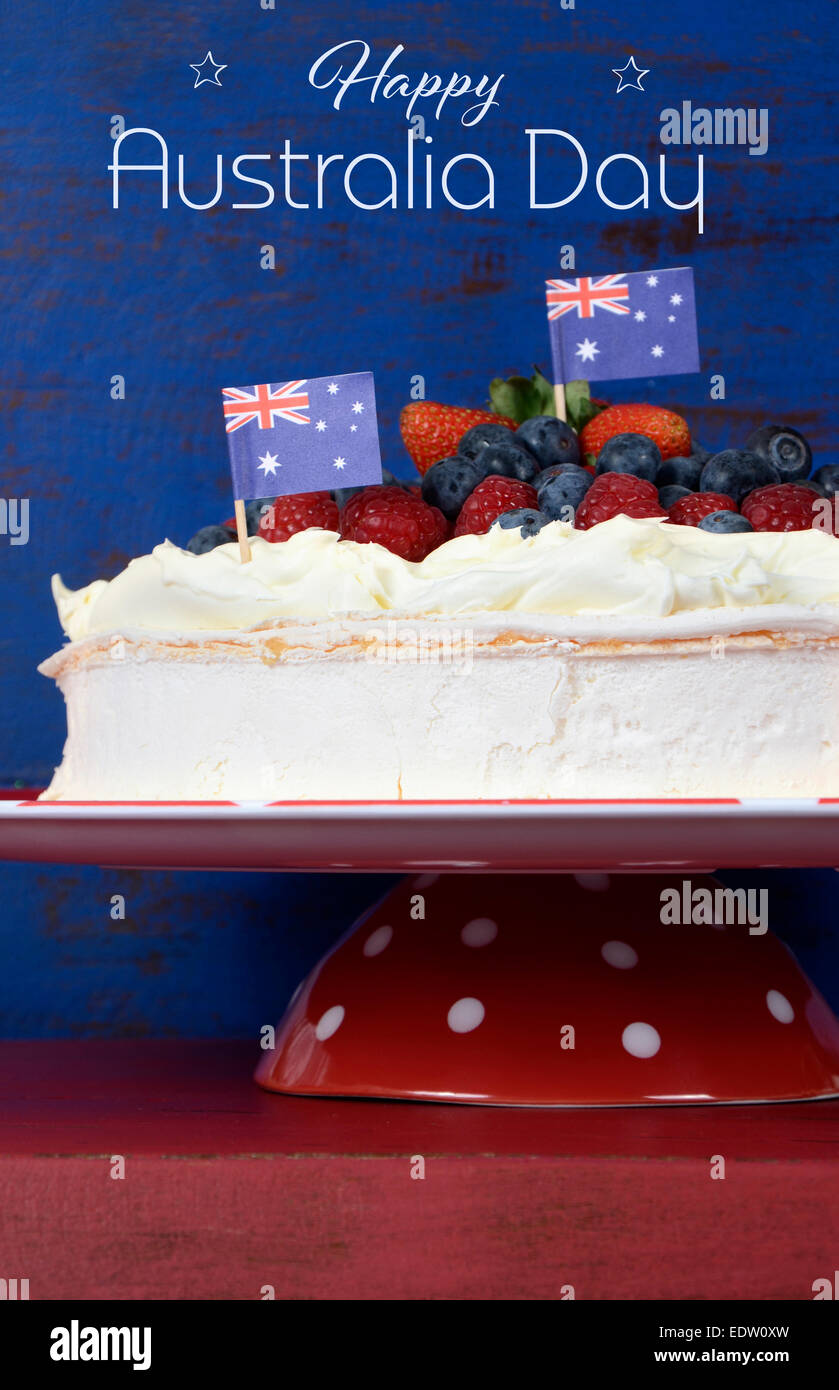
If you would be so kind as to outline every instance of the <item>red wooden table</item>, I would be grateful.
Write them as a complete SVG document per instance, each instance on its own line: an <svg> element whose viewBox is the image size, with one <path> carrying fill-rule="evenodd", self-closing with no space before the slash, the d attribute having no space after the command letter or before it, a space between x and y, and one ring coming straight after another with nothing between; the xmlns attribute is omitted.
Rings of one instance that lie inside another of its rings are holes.
<svg viewBox="0 0 839 1390"><path fill-rule="evenodd" d="M839 1102L742 1107L541 1111L280 1097L263 1093L251 1083L255 1046L247 1042L115 1041L3 1042L0 1054L0 1278L29 1278L30 1298L260 1299L269 1284L278 1298L556 1298L571 1284L578 1299L811 1299L813 1280L833 1277L839 1250ZM725 1158L725 1179L711 1179L713 1155ZM116 1155L124 1156L124 1178L110 1176Z"/></svg>

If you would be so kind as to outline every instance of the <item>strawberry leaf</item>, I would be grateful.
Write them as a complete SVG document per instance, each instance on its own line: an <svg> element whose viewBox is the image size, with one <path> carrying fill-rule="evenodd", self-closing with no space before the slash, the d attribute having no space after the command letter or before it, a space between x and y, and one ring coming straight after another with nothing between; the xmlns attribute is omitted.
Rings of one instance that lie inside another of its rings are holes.
<svg viewBox="0 0 839 1390"><path fill-rule="evenodd" d="M606 407L591 400L589 385L586 380L575 380L566 384L565 390L567 421L578 434L587 424Z"/></svg>

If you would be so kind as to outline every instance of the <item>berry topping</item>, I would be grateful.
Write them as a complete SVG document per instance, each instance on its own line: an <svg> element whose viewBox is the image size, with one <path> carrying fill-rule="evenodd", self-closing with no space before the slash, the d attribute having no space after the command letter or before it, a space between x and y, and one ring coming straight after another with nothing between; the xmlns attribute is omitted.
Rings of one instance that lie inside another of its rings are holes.
<svg viewBox="0 0 839 1390"><path fill-rule="evenodd" d="M755 531L798 531L810 529L813 525L819 496L803 484L785 483L756 489L742 503L742 513L748 520Z"/></svg>
<svg viewBox="0 0 839 1390"><path fill-rule="evenodd" d="M574 465L566 465L556 470L551 469L540 475L536 482L539 509L550 519L572 522L577 508L593 484L593 478L587 469Z"/></svg>
<svg viewBox="0 0 839 1390"><path fill-rule="evenodd" d="M475 458L475 466L479 468L482 477L493 474L497 474L527 482L532 482L540 472L540 465L534 456L526 447L518 444L515 437L511 437L506 441L488 443Z"/></svg>
<svg viewBox="0 0 839 1390"><path fill-rule="evenodd" d="M658 488L659 504L667 510L678 500L683 497L691 495L691 490L683 486L676 484L669 484Z"/></svg>
<svg viewBox="0 0 839 1390"><path fill-rule="evenodd" d="M441 511L399 486L377 486L366 489L349 500L341 513L340 528L342 538L363 543L377 543L406 560L418 562L448 538L448 525Z"/></svg>
<svg viewBox="0 0 839 1390"><path fill-rule="evenodd" d="M519 480L493 474L484 479L474 490L464 504L458 517L454 533L455 537L467 534L484 534L501 514L517 509L538 510L536 490L531 486Z"/></svg>
<svg viewBox="0 0 839 1390"><path fill-rule="evenodd" d="M526 538L536 534L551 520L539 511L528 508L518 508L501 514L491 525L507 529L519 529L522 536Z"/></svg>
<svg viewBox="0 0 839 1390"><path fill-rule="evenodd" d="M279 496L262 514L259 524L258 533L263 539L273 543L285 541L298 532L311 528L321 528L333 531L338 531L338 507L329 492L320 491Z"/></svg>
<svg viewBox="0 0 839 1390"><path fill-rule="evenodd" d="M683 418L676 413L648 404L621 404L610 406L597 415L582 430L579 441L582 452L598 455L608 440L617 435L629 432L646 436L658 446L662 459L691 455L691 443L689 429Z"/></svg>
<svg viewBox="0 0 839 1390"><path fill-rule="evenodd" d="M655 481L662 462L662 456L658 445L646 435L637 433L622 433L613 436L605 442L597 457L596 471L598 475L607 472L625 473L651 481Z"/></svg>
<svg viewBox="0 0 839 1390"><path fill-rule="evenodd" d="M721 511L737 512L737 506L731 497L726 494L708 492L690 493L676 500L667 510L671 523L696 527L705 516Z"/></svg>
<svg viewBox="0 0 839 1390"><path fill-rule="evenodd" d="M839 464L828 464L821 467L815 472L811 481L818 484L826 497L833 497L839 490Z"/></svg>
<svg viewBox="0 0 839 1390"><path fill-rule="evenodd" d="M578 464L580 460L580 450L577 436L569 425L554 416L537 415L525 420L516 432L516 440L525 444L537 460L542 469L565 463Z"/></svg>
<svg viewBox="0 0 839 1390"><path fill-rule="evenodd" d="M677 485L692 491L699 491L701 471L707 458L701 458L695 453L689 457L677 457L669 459L663 461L657 473L655 481L660 489L669 485Z"/></svg>
<svg viewBox="0 0 839 1390"><path fill-rule="evenodd" d="M491 419L472 426L460 439L456 452L467 459L476 459L480 452L489 444L495 444L509 441L511 434L511 429L515 428L512 421L508 424L499 423L500 416L494 415Z"/></svg>
<svg viewBox="0 0 839 1390"><path fill-rule="evenodd" d="M454 407L431 401L416 401L405 406L400 415L400 429L404 443L419 472L424 475L433 464L458 452L458 446L465 433L478 424L490 424L515 429L514 420L489 411Z"/></svg>
<svg viewBox="0 0 839 1390"><path fill-rule="evenodd" d="M754 529L747 519L738 512L729 510L720 510L708 514L701 519L698 524L698 529L715 533L727 533L750 532Z"/></svg>
<svg viewBox="0 0 839 1390"><path fill-rule="evenodd" d="M231 526L209 525L202 527L187 543L186 549L196 555L200 555L212 550L223 544L227 544L236 539L235 521Z"/></svg>
<svg viewBox="0 0 839 1390"><path fill-rule="evenodd" d="M712 456L703 467L700 479L700 491L723 493L731 497L739 505L747 494L755 489L780 482L780 476L776 468L756 454L746 450L729 449Z"/></svg>
<svg viewBox="0 0 839 1390"><path fill-rule="evenodd" d="M777 469L781 482L794 482L808 478L812 465L812 451L806 439L796 430L789 426L765 425L752 433L746 441L746 449L754 453Z"/></svg>
<svg viewBox="0 0 839 1390"><path fill-rule="evenodd" d="M448 520L455 521L465 501L485 475L480 465L467 458L455 456L440 461L433 465L424 476L421 485L423 499L430 505L438 508Z"/></svg>
<svg viewBox="0 0 839 1390"><path fill-rule="evenodd" d="M609 472L601 475L595 479L576 512L575 524L578 529L588 529L619 514L624 514L634 518L656 517L667 518L667 513L659 504L657 491L653 483L629 474Z"/></svg>

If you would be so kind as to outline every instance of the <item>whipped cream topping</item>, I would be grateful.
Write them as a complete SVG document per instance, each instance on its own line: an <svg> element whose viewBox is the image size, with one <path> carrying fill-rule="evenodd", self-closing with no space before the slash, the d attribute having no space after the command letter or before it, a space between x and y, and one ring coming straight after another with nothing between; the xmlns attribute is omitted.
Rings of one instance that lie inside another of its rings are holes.
<svg viewBox="0 0 839 1390"><path fill-rule="evenodd" d="M133 560L114 578L71 591L54 575L53 592L64 633L74 641L127 628L155 632L244 631L276 619L321 619L389 613L409 618L507 612L574 617L592 615L657 619L696 611L792 605L802 609L839 604L839 542L822 531L715 534L654 520L618 516L584 532L557 521L529 539L495 526L486 535L461 537L445 543L420 563L408 563L379 545L343 541L333 532L312 528L276 545L253 537L250 563L241 563L236 542L197 556L166 541L149 554Z"/></svg>

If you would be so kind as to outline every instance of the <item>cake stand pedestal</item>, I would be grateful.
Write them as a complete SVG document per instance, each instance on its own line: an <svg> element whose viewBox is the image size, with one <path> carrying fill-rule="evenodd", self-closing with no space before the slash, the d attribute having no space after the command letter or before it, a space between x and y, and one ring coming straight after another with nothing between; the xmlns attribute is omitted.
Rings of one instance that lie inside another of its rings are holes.
<svg viewBox="0 0 839 1390"><path fill-rule="evenodd" d="M422 875L403 880L320 962L297 990L255 1075L261 1087L283 1093L522 1106L618 1106L764 1102L824 1098L839 1095L839 1023L781 942L767 931L756 892L734 894L713 879L580 873L537 877Z"/></svg>

